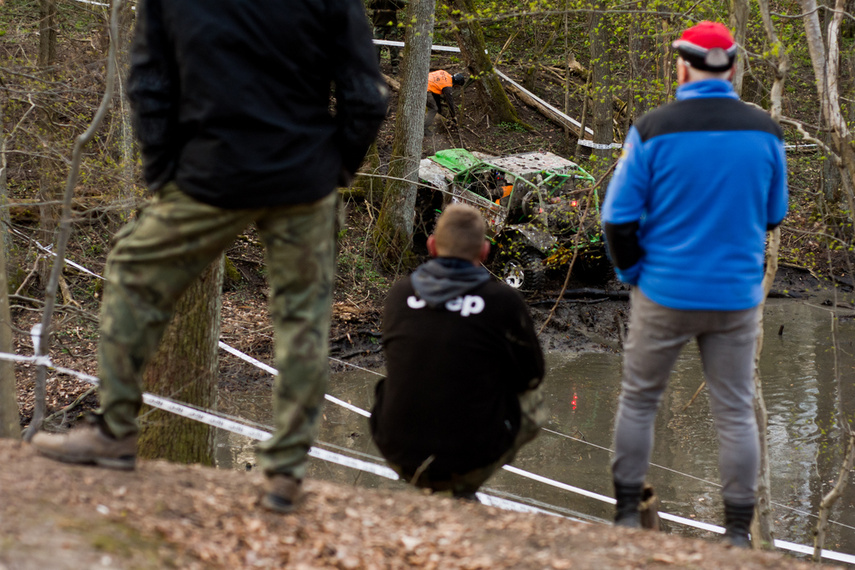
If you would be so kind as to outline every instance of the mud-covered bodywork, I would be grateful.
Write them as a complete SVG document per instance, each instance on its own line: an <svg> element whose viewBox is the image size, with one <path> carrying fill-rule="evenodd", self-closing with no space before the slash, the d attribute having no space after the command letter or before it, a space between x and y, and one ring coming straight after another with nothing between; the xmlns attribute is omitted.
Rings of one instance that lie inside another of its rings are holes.
<svg viewBox="0 0 855 570"><path fill-rule="evenodd" d="M532 152L499 157L460 149L448 149L422 160L418 177L428 186L421 189L417 215L424 233L428 235L439 211L449 202L463 202L478 208L487 222L487 237L494 243L491 267L510 284L523 290L534 290L541 286L544 268L561 266L569 262L575 250L583 258L601 258L604 254L599 222L599 206L596 193L590 190L594 178L575 163L549 152Z"/></svg>

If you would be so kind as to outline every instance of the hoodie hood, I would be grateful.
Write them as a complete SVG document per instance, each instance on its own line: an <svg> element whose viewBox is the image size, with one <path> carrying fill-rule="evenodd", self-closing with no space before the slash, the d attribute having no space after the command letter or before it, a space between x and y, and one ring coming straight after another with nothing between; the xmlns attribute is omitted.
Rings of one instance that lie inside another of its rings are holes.
<svg viewBox="0 0 855 570"><path fill-rule="evenodd" d="M434 258L418 267L409 278L416 294L432 308L436 308L448 301L475 289L490 279L490 273L482 266L476 266L465 260L454 258Z"/></svg>

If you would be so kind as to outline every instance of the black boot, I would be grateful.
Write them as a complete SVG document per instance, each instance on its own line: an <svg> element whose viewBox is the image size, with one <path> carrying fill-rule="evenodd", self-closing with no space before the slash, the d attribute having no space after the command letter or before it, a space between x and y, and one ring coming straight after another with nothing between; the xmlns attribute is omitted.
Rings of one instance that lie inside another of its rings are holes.
<svg viewBox="0 0 855 570"><path fill-rule="evenodd" d="M730 544L736 547L745 548L751 548L751 542L749 538L749 531L754 512L754 504L736 505L725 501L725 540Z"/></svg>
<svg viewBox="0 0 855 570"><path fill-rule="evenodd" d="M642 492L642 485L625 485L615 481L614 484L615 490L616 504L615 525L628 528L641 528L641 520L639 508Z"/></svg>

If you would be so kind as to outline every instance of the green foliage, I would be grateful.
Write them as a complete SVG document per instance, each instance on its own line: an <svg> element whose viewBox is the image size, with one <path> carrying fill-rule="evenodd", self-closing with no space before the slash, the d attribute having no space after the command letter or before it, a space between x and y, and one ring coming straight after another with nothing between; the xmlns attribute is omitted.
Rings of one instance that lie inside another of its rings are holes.
<svg viewBox="0 0 855 570"><path fill-rule="evenodd" d="M500 130L508 132L526 132L526 128L522 125L518 123L499 122L497 126Z"/></svg>

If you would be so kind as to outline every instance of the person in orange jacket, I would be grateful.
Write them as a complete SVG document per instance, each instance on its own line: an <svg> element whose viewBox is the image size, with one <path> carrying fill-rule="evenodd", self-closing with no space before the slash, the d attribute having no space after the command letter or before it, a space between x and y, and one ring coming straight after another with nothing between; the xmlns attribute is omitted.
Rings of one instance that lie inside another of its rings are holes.
<svg viewBox="0 0 855 570"><path fill-rule="evenodd" d="M424 123L424 134L429 135L433 134L433 126L436 114L441 112L444 101L448 108L448 114L452 122L456 122L456 110L453 95L453 86L463 86L466 80L465 76L461 73L453 75L444 70L438 70L430 73L428 77L428 81L425 122Z"/></svg>

